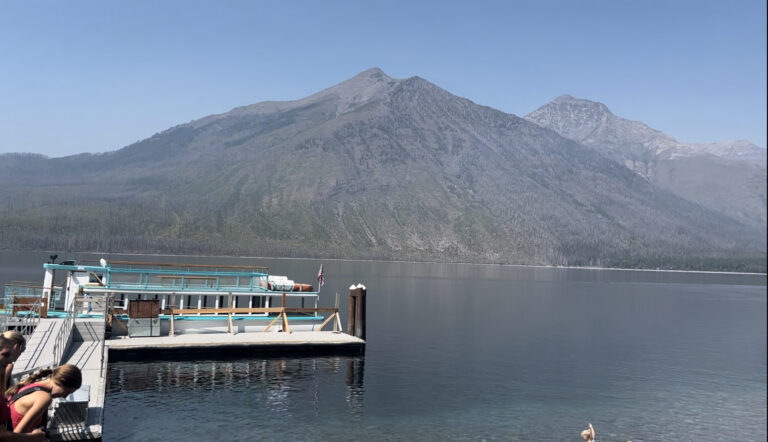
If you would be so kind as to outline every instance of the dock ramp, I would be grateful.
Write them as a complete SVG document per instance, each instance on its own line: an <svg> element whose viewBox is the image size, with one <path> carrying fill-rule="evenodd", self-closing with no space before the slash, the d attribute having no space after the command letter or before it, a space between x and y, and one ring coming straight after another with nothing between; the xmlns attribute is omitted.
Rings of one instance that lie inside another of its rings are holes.
<svg viewBox="0 0 768 442"><path fill-rule="evenodd" d="M106 352L104 346L104 319L79 318L74 323L58 318L42 318L27 341L27 347L14 365L14 377L19 378L40 369L62 364L73 364L80 368L83 375L83 389L88 397L84 403L87 411L75 412L78 405L62 400L55 400L52 418L53 426L49 427L50 441L69 440L98 440L101 436L105 387ZM56 361L54 346L57 338L61 341L70 343L63 350L63 356L60 361ZM62 330L69 326L71 330Z"/></svg>
<svg viewBox="0 0 768 442"><path fill-rule="evenodd" d="M83 386L82 390L87 390L87 403L82 403L88 409L81 413L73 413L72 410L77 408L77 404L59 404L52 419L57 425L50 432L50 440L97 440L101 438L106 380L107 355L104 343L104 320L100 318L93 319L78 319L75 323L72 342L63 359L61 364L72 364L79 367L83 376ZM64 413L64 405L71 405L69 413ZM67 422L71 415L72 422ZM64 414L64 418L56 417ZM85 417L84 422L79 419Z"/></svg>
<svg viewBox="0 0 768 442"><path fill-rule="evenodd" d="M26 350L20 356L14 365L14 376L18 378L28 373L31 373L41 368L49 367L56 364L54 348L56 339L60 333L68 333L61 330L65 325L65 321L61 319L49 319L41 318L32 335L27 338Z"/></svg>

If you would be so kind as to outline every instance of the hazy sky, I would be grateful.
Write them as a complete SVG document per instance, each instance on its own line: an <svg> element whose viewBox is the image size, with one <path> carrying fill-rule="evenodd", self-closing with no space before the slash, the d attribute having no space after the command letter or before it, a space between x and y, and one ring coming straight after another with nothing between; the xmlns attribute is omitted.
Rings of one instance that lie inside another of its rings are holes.
<svg viewBox="0 0 768 442"><path fill-rule="evenodd" d="M395 79L418 75L456 95L521 117L563 93L604 103L618 116L641 121L684 142L709 142L742 139L766 147L766 0L665 0L395 1L256 1L76 1L0 0L0 152L32 152L55 156L116 150L180 123L263 100L297 100L376 66Z"/></svg>

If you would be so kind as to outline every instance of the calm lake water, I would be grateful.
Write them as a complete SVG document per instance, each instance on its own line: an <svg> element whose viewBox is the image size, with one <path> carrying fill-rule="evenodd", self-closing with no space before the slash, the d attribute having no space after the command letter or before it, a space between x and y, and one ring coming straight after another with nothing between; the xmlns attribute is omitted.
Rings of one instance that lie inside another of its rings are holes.
<svg viewBox="0 0 768 442"><path fill-rule="evenodd" d="M364 357L269 358L222 361L111 363L104 424L104 441L198 440L580 440L579 432L592 422L601 441L680 441L766 441L766 276L437 264L222 258L131 257L135 260L174 262L212 262L269 265L271 272L314 284L319 265L323 263L327 279L321 295L321 306L333 306L334 293L340 293L345 309L349 284L364 283L368 288L367 348ZM47 254L0 252L0 283L16 279L41 280Z"/></svg>

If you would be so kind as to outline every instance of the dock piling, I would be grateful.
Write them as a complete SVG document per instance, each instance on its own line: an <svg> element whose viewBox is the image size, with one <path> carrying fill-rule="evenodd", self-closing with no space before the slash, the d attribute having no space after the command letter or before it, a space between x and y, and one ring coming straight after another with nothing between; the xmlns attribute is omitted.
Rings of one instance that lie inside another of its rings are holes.
<svg viewBox="0 0 768 442"><path fill-rule="evenodd" d="M350 291L348 311L348 325L347 329L350 335L354 336L356 332L355 326L356 308L356 304L357 298L355 295L355 291L354 287L350 287Z"/></svg>
<svg viewBox="0 0 768 442"><path fill-rule="evenodd" d="M366 287L359 283L357 286L351 286L350 290L348 321L348 329L350 334L364 340L366 333Z"/></svg>

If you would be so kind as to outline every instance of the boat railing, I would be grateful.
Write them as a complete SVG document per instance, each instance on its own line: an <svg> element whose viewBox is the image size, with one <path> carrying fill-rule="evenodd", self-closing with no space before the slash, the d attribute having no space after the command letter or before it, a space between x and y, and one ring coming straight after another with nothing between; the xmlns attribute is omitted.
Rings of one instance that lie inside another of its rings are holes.
<svg viewBox="0 0 768 442"><path fill-rule="evenodd" d="M84 262L63 264L44 264L45 269L89 272L92 286L99 286L112 291L131 290L160 291L178 291L208 289L218 291L252 292L267 291L269 278L268 268L259 266L236 266L192 264L147 263L124 261L104 261L96 265L88 265Z"/></svg>
<svg viewBox="0 0 768 442"><path fill-rule="evenodd" d="M46 317L48 308L48 300L43 293L43 287L31 283L21 282L13 282L6 285L2 302L3 306L4 330L12 327L19 331L23 336L29 338L39 323L41 317Z"/></svg>
<svg viewBox="0 0 768 442"><path fill-rule="evenodd" d="M282 305L278 307L261 307L257 308L245 307L209 308L200 309L180 308L173 307L162 309L160 313L170 316L170 336L174 336L175 329L174 324L175 320L175 316L182 315L209 314L225 314L228 318L228 333L234 334L233 320L232 315L243 314L272 314L277 313L273 320L267 325L263 331L268 332L279 321L284 332L290 333L290 325L288 319L288 314L294 313L303 314L314 314L325 313L329 315L324 320L314 331L321 331L329 322L333 320L333 331L342 331L338 306L325 308L321 307L287 307L287 297L285 293L282 293Z"/></svg>
<svg viewBox="0 0 768 442"><path fill-rule="evenodd" d="M101 293L113 295L111 307L117 312L128 313L129 303L135 300L145 300L154 298L159 301L161 310L168 308L196 308L201 310L206 309L224 307L270 307L274 299L279 297L285 292L219 292L207 290L193 291L159 292L124 291L116 292L106 290L102 288L84 287L84 292L94 294ZM287 292L287 297L293 302L300 303L301 307L313 303L317 308L319 300L319 292Z"/></svg>

